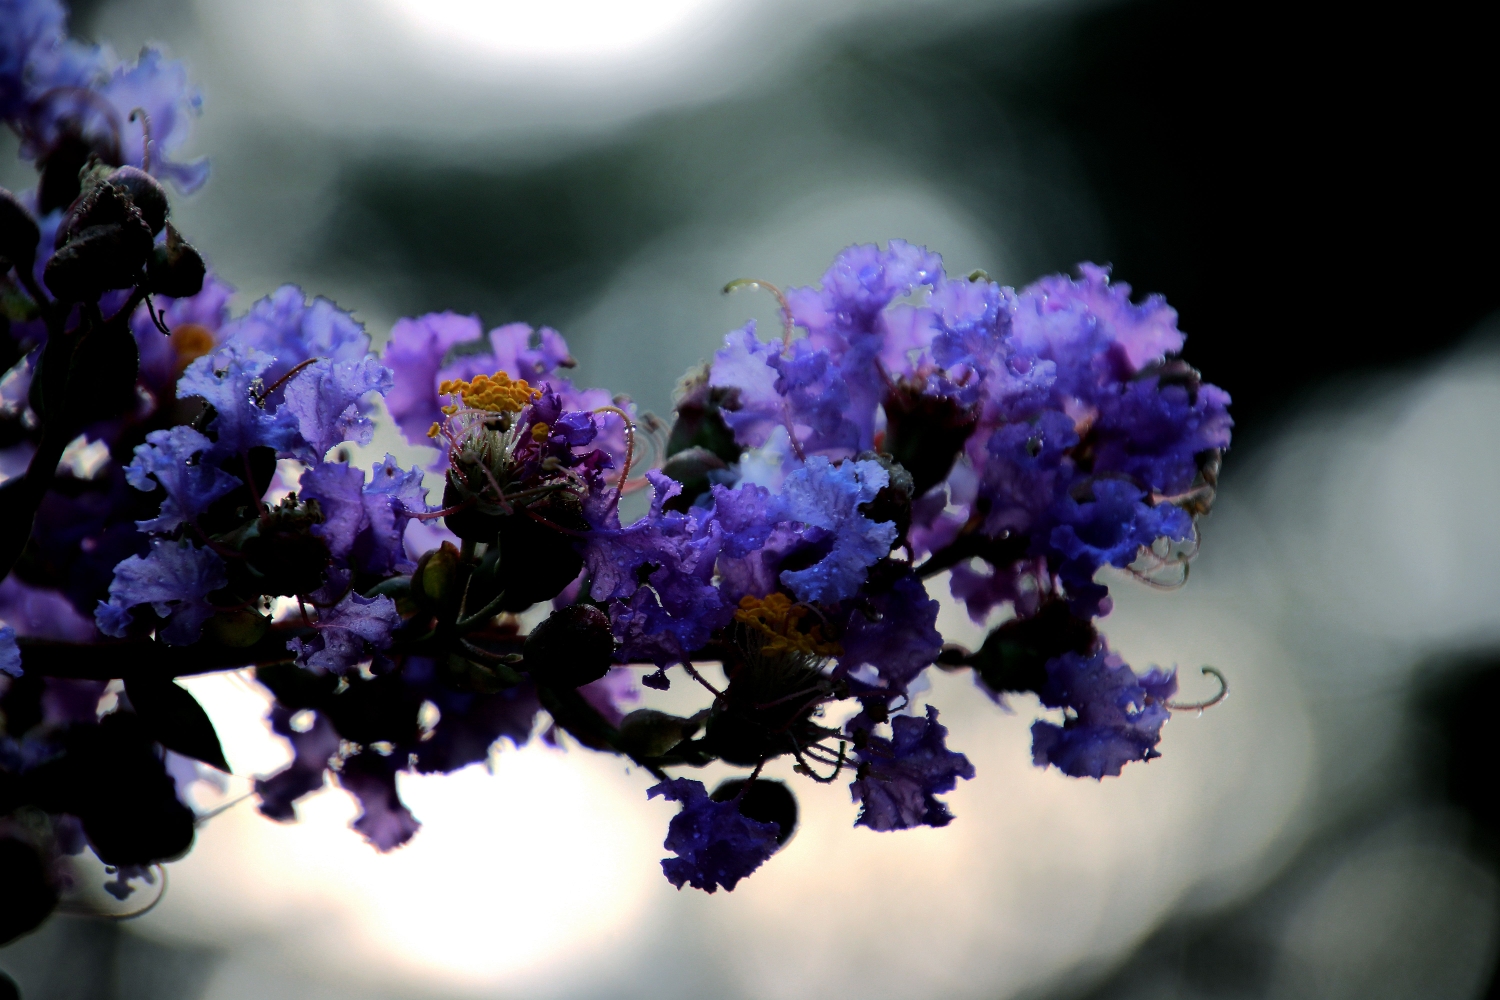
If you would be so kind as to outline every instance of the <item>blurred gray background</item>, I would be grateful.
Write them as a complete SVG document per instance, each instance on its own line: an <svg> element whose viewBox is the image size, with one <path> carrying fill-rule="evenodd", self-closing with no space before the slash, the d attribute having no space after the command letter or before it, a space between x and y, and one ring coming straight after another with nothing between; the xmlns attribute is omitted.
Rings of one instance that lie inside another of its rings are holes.
<svg viewBox="0 0 1500 1000"><path fill-rule="evenodd" d="M1500 839L1492 716L1500 693L1500 528L1491 512L1500 486L1500 341L1493 161L1493 34L1457 3L1347 16L1316 4L931 0L678 0L537 10L496 0L109 0L74 5L76 30L127 53L152 40L186 59L206 98L192 151L213 158L210 184L174 207L181 227L239 291L238 308L286 280L352 308L379 341L395 318L440 308L558 327L580 361L578 376L666 413L674 379L749 315L776 324L770 300L717 292L732 277L810 284L843 245L899 237L939 249L953 272L979 268L1012 285L1092 259L1179 308L1189 361L1234 395L1237 437L1191 585L1170 598L1125 588L1105 630L1135 663L1164 662L1220 664L1235 686L1226 705L1168 727L1163 759L1098 787L1032 771L1025 757L1029 704L1007 717L952 678L934 693L981 776L951 796L960 822L930 838L883 841L852 830L842 788L808 800L798 840L732 897L681 898L658 880L581 890L564 878L485 896L541 856L474 829L455 851L476 878L462 912L418 860L381 859L297 897L307 871L277 828L247 813L213 821L158 914L128 925L60 917L0 955L28 998L449 997L1499 997ZM574 754L565 763L625 790L571 823L600 827L578 850L614 865L594 844L641 841L617 863L651 871L665 814L639 805L641 782ZM357 881L411 879L387 923L351 924ZM535 963L494 959L527 921L553 929ZM513 823L550 829L532 814L566 807L567 803L519 799ZM0 138L0 184L29 183ZM443 807L434 799L419 837L438 842ZM531 780L500 765L491 781L504 790ZM344 851L368 852L332 818ZM480 955L460 975L446 955Z"/></svg>

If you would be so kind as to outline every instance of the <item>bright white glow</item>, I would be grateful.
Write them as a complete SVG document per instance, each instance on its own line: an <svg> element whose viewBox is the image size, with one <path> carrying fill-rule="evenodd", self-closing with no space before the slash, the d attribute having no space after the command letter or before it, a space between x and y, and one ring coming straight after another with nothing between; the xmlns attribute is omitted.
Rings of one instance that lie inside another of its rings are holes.
<svg viewBox="0 0 1500 1000"><path fill-rule="evenodd" d="M223 943L272 932L285 936L291 953L311 966L340 965L340 977L393 973L418 982L436 977L452 988L483 988L501 982L564 981L599 972L597 962L613 942L625 943L660 875L649 861L660 840L661 812L642 808L644 778L628 779L614 760L578 751L565 754L535 743L519 751L505 743L490 772L480 764L446 776L401 775L399 792L424 825L412 843L387 855L378 854L347 827L359 810L343 790L330 786L298 803L299 822L283 826L258 815L249 804L230 809L201 828L194 851L172 870L173 892L151 919L160 932ZM219 674L184 680L213 718L238 782L279 769L288 757L287 744L265 727L268 697L238 674ZM590 942L591 963L578 964L574 952L581 942Z"/></svg>
<svg viewBox="0 0 1500 1000"><path fill-rule="evenodd" d="M686 27L695 16L718 4L719 0L573 0L569 2L540 3L535 0L387 0L399 14L440 41L456 43L497 55L556 57L619 55L653 47Z"/></svg>

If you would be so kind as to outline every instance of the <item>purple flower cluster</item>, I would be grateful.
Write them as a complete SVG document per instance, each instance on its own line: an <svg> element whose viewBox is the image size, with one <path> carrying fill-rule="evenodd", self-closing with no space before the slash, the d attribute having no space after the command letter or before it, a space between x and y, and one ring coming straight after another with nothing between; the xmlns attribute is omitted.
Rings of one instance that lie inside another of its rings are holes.
<svg viewBox="0 0 1500 1000"><path fill-rule="evenodd" d="M949 278L937 253L899 241L844 250L816 286L785 292L783 336L764 342L749 323L682 384L669 432L605 390L574 385L569 347L555 330L513 323L485 331L476 317L443 312L397 321L380 355L351 313L289 284L232 316L231 293L171 226L161 175L193 188L206 168L169 162L199 103L181 68L148 49L134 66L68 39L56 0L0 0L0 111L40 170L36 191L0 194L0 344L8 367L0 394L0 867L32 902L0 930L21 934L48 913L65 887L58 858L88 847L120 871L115 893L190 846L195 822L176 775L228 766L209 717L174 676L248 666L274 697L270 726L292 746L291 763L253 781L262 814L283 822L331 779L361 805L352 827L381 852L404 845L422 826L397 793L400 772L450 773L533 737L622 755L657 779L646 795L676 803L661 867L672 885L731 890L786 844L797 824L796 798L768 767L831 784L847 771L856 824L878 832L950 824L949 794L975 773L926 699L928 668L967 669L996 702L1027 693L1051 714L1032 725L1034 763L1095 780L1156 756L1177 684L1174 672L1136 673L1108 648L1094 621L1110 612L1110 577L1184 578L1230 436L1227 396L1183 362L1175 313L1157 296L1138 302L1094 265L1014 291L977 275ZM436 451L433 468L351 462L386 413L409 442ZM998 620L977 651L945 644L930 587L942 577L976 621ZM639 683L662 690L677 680L702 687L708 704L688 717L633 705ZM671 771L714 763L748 770L712 789ZM644 517L621 519L621 496L648 487L653 498ZM526 633L519 615L538 605L548 613Z"/></svg>
<svg viewBox="0 0 1500 1000"><path fill-rule="evenodd" d="M106 46L86 45L67 36L67 12L58 0L5 0L0 5L0 118L22 137L22 156L48 168L77 171L92 154L111 166L132 165L174 182L185 193L198 189L208 177L207 160L179 164L167 158L190 138L193 121L201 112L201 95L189 82L185 66L148 46L133 64L124 63ZM72 197L40 206L43 212L66 206ZM44 201L53 193L43 190Z"/></svg>

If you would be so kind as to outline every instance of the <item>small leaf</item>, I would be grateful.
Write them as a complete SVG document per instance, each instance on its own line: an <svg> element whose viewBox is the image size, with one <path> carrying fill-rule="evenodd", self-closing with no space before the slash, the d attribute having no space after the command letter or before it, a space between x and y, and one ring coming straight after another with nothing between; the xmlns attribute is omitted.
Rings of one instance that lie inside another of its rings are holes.
<svg viewBox="0 0 1500 1000"><path fill-rule="evenodd" d="M204 710L190 693L170 680L133 678L125 681L125 690L131 704L153 738L168 749L208 764L227 773L231 772L212 723Z"/></svg>

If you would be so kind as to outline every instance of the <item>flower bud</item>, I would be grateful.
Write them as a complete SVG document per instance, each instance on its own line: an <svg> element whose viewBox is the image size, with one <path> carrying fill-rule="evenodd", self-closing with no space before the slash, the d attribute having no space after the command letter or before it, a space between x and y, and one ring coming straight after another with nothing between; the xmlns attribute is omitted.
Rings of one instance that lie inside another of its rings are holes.
<svg viewBox="0 0 1500 1000"><path fill-rule="evenodd" d="M411 579L411 597L421 609L447 617L455 610L461 595L460 569L462 560L459 550L446 540L439 548L428 552L421 557Z"/></svg>
<svg viewBox="0 0 1500 1000"><path fill-rule="evenodd" d="M49 259L44 272L44 281L55 295L65 301L95 301L106 291L131 287L141 279L143 270L152 252L151 237L143 222L136 220L128 223L95 226L83 229Z"/></svg>
<svg viewBox="0 0 1500 1000"><path fill-rule="evenodd" d="M739 390L718 388L709 386L709 367L705 365L686 375L678 385L675 407L676 418L669 436L666 452L669 457L693 447L700 447L717 456L727 464L737 461L740 449L722 416L722 410L738 409Z"/></svg>
<svg viewBox="0 0 1500 1000"><path fill-rule="evenodd" d="M247 530L240 547L255 590L262 594L287 596L306 595L321 588L327 577L330 555L326 542L311 533L311 526L322 522L322 514L315 504L299 505L289 499L258 518Z"/></svg>
<svg viewBox="0 0 1500 1000"><path fill-rule="evenodd" d="M614 639L608 617L597 608L587 604L575 604L556 611L533 630L525 641L523 666L538 681L558 688L575 688L602 678L612 666L614 651Z"/></svg>
<svg viewBox="0 0 1500 1000"><path fill-rule="evenodd" d="M761 822L776 823L780 829L777 838L777 846L784 846L795 830L798 816L798 807L794 796L783 782L757 778L739 800L738 809L742 815ZM739 796L746 783L745 779L736 778L724 781L711 793L710 798L716 802L727 802Z"/></svg>
<svg viewBox="0 0 1500 1000"><path fill-rule="evenodd" d="M80 194L68 207L54 238L54 249L60 249L87 229L92 227L126 223L133 218L146 228L146 223L139 210L134 208L125 192L107 183L97 173L97 169L91 172Z"/></svg>
<svg viewBox="0 0 1500 1000"><path fill-rule="evenodd" d="M205 632L210 639L222 645L234 648L246 648L252 646L266 635L271 620L248 607L233 611L219 611L206 623Z"/></svg>
<svg viewBox="0 0 1500 1000"><path fill-rule="evenodd" d="M672 715L652 709L639 709L626 714L619 726L619 747L632 755L645 758L661 757L679 744L693 735L701 727L697 721Z"/></svg>
<svg viewBox="0 0 1500 1000"><path fill-rule="evenodd" d="M107 865L145 865L179 856L191 846L195 825L195 814L178 800L173 779L168 775L151 738L137 715L119 710L103 717L97 726L74 727L69 734L65 753L30 773L37 804L50 813L66 812L79 818L96 855Z"/></svg>
<svg viewBox="0 0 1500 1000"><path fill-rule="evenodd" d="M160 182L144 171L134 166L122 166L109 175L107 182L125 195L140 213L153 235L159 234L166 223L169 207L166 193Z"/></svg>
<svg viewBox="0 0 1500 1000"><path fill-rule="evenodd" d="M154 245L152 255L147 264L147 286L152 293L178 298L191 297L201 291L206 273L206 266L196 249L181 239L175 229L168 226L166 241Z"/></svg>
<svg viewBox="0 0 1500 1000"><path fill-rule="evenodd" d="M40 231L34 219L8 190L0 187L0 274L12 265L29 270L34 263L37 246L40 240Z"/></svg>
<svg viewBox="0 0 1500 1000"><path fill-rule="evenodd" d="M1030 617L1009 620L991 632L978 652L967 659L991 691L1040 691L1047 682L1046 662L1069 652L1088 654L1098 640L1098 634L1089 621L1075 617L1064 600L1055 599L1044 602L1038 612Z"/></svg>

